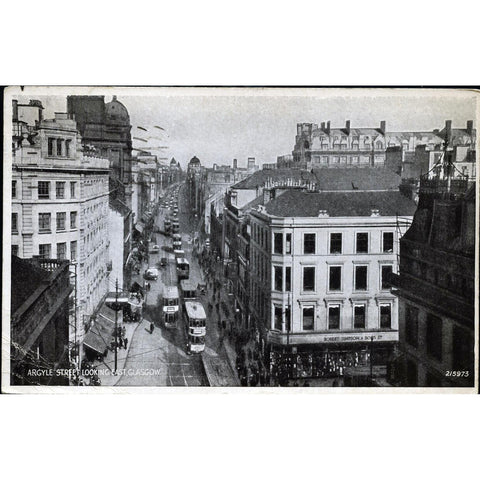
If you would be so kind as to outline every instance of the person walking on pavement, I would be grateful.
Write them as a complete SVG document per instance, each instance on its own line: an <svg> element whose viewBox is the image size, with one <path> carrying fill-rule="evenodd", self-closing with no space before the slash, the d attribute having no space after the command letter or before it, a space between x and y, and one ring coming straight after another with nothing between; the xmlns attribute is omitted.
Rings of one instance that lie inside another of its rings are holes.
<svg viewBox="0 0 480 480"><path fill-rule="evenodd" d="M126 351L128 344L128 339L125 335L124 339L123 344L124 342L124 348Z"/></svg>
<svg viewBox="0 0 480 480"><path fill-rule="evenodd" d="M123 337L127 336L126 335L126 328L123 324L121 331L122 338Z"/></svg>
<svg viewBox="0 0 480 480"><path fill-rule="evenodd" d="M154 330L155 327L154 326L153 320L151 323L150 321L150 331L149 329L150 334L152 334Z"/></svg>

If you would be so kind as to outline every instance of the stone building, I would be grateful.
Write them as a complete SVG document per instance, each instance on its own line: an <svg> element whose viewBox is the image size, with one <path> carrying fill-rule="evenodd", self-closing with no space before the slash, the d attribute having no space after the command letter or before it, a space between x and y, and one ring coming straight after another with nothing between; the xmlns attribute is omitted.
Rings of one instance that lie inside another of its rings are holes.
<svg viewBox="0 0 480 480"><path fill-rule="evenodd" d="M419 201L413 223L400 242L400 273L393 277L394 291L399 298L400 355L398 359L395 379L399 385L414 387L443 387L452 386L461 387L474 385L475 291L475 185L466 179L430 178L426 175L421 179Z"/></svg>
<svg viewBox="0 0 480 480"><path fill-rule="evenodd" d="M317 124L307 123L297 124L297 131L293 153L293 163L299 165L300 168L335 167L348 165L359 166L384 166L387 143L386 128L386 121L381 121L379 128L352 128L348 119L344 128L331 128L330 121L321 123L320 129Z"/></svg>
<svg viewBox="0 0 480 480"><path fill-rule="evenodd" d="M69 376L57 375L59 369L69 368L69 299L73 289L70 280L69 262L67 260L21 259L12 254L11 270L11 385L69 385Z"/></svg>
<svg viewBox="0 0 480 480"><path fill-rule="evenodd" d="M443 130L391 132L387 131L385 121L380 122L379 128L351 128L349 119L344 128L331 128L329 122L319 124L305 123L298 123L293 154L277 157L277 168L302 168L307 169L324 167L355 166L365 166L386 167L406 179L417 179L435 166L442 158L444 140L449 137L449 153L455 166L455 177L468 175L471 179L476 177L475 160L476 131L473 127L473 121L468 121L465 128L452 128L452 120L446 120Z"/></svg>
<svg viewBox="0 0 480 480"><path fill-rule="evenodd" d="M82 146L75 121L70 114L57 113L54 119L43 119L40 113L42 109L39 101L36 105L37 116L28 123L22 120L23 105L14 102L12 169L12 253L22 258L40 257L44 259L71 260L70 270L76 286L76 303L71 312L70 342L80 344L91 315L107 291L110 271L108 229L109 191L109 159L99 157ZM26 108L32 114L32 107L30 103Z"/></svg>
<svg viewBox="0 0 480 480"><path fill-rule="evenodd" d="M132 145L130 117L126 107L113 96L112 101L105 103L105 96L67 96L67 110L70 115L74 115L84 145L99 155L109 159L109 167L110 199L109 203L111 222L120 225L116 218L119 214L124 218L123 225L123 243L122 248L112 253L114 263L122 262L122 268L123 286L127 287L130 282L129 274L130 270L127 265L132 246L133 217L132 212Z"/></svg>
<svg viewBox="0 0 480 480"><path fill-rule="evenodd" d="M223 218L223 253L228 283L234 298L237 324L243 328L256 329L264 353L280 359L295 355L295 362L291 364L288 376L321 376L325 372L319 359L314 367L312 358L327 358L346 363L357 355L357 363L370 357L371 342L375 342L375 362L384 377L387 362L398 341L398 307L396 298L389 290L389 275L397 269L398 240L409 226L415 210L415 204L399 193L400 177L385 169L343 167L345 168L311 170L287 169L262 170L234 185L228 191Z"/></svg>

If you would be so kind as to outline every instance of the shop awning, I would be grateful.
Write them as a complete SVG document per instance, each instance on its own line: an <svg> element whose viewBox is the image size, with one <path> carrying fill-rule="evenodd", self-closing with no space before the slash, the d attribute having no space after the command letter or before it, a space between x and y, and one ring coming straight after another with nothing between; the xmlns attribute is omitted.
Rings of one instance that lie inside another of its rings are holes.
<svg viewBox="0 0 480 480"><path fill-rule="evenodd" d="M104 302L106 306L113 310L119 310L128 303L129 297L127 293L119 292L118 294L115 292L109 292L106 297Z"/></svg>
<svg viewBox="0 0 480 480"><path fill-rule="evenodd" d="M103 355L110 345L112 335L114 334L115 323L104 315L98 314L93 325L90 328L84 339L83 344L92 350Z"/></svg>

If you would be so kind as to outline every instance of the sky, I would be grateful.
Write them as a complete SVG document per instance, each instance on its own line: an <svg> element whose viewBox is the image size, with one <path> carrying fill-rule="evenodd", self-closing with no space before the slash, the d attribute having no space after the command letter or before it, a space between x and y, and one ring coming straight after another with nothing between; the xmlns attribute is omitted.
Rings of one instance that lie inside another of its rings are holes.
<svg viewBox="0 0 480 480"><path fill-rule="evenodd" d="M237 157L239 166L245 166L248 157L255 157L258 164L275 162L277 156L291 153L295 142L296 124L302 122L320 123L330 121L332 128L345 126L345 120L351 120L351 128L366 127L378 127L383 119L387 124L387 131L409 131L442 129L447 119L452 120L454 127L465 127L467 120L476 120L477 102L475 93L471 91L450 90L419 90L311 89L175 89L155 88L133 89L119 88L87 89L74 92L66 87L26 87L23 95L17 98L22 102L32 98L40 99L45 107L44 118L53 117L55 111L66 111L66 95L71 94L103 94L107 103L115 93L119 101L123 103L129 112L132 126L132 137L142 138L148 142L134 140L134 148L165 146L154 153L169 159L175 157L184 168L193 156L197 156L203 165L230 164ZM145 133L139 126L148 129ZM154 128L155 124L163 129Z"/></svg>

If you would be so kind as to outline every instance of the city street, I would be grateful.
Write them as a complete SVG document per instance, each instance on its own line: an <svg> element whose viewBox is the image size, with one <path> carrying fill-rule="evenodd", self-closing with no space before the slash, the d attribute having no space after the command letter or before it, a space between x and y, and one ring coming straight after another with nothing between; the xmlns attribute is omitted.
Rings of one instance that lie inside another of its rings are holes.
<svg viewBox="0 0 480 480"><path fill-rule="evenodd" d="M163 322L161 312L161 299L164 285L177 285L176 267L171 247L171 237L158 233L153 233L153 243L159 245L161 251L149 254L149 267L158 267L160 274L158 279L149 281L151 287L146 296L142 322L135 331L131 343L123 374L116 385L123 386L207 386L212 384L220 386L238 386L236 374L230 366L222 340L218 330L217 322L207 317L207 332L205 350L201 355L187 355L186 350L187 343L183 319L180 319L176 329L167 329ZM185 186L182 184L179 195L179 222L185 256L190 264L190 280L194 286L206 282L197 260L192 253L195 224L189 213ZM162 230L167 209L160 209L155 223ZM167 257L169 261L166 267L159 267L160 257ZM206 311L208 306L207 295L203 295L200 299ZM135 280L143 283L143 272ZM150 334L150 322L154 322L155 328ZM208 369L208 375L204 369Z"/></svg>

